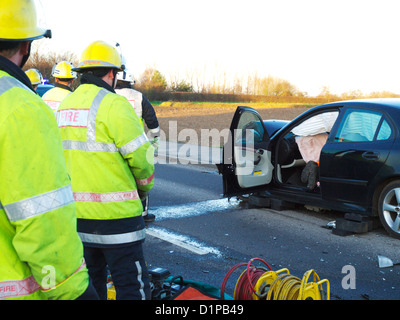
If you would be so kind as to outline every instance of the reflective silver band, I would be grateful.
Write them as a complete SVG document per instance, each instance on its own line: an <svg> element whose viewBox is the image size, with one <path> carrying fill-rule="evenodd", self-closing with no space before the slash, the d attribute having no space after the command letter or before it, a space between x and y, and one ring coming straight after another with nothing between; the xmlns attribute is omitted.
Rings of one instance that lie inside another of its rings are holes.
<svg viewBox="0 0 400 320"><path fill-rule="evenodd" d="M64 140L63 142L62 140L63 148L66 150L92 151L95 152L110 152L108 153L118 152L118 150L114 143L110 143L90 142L82 141Z"/></svg>
<svg viewBox="0 0 400 320"><path fill-rule="evenodd" d="M145 239L146 233L145 229L140 230L127 233L118 234L104 235L98 234L94 234L78 232L82 242L94 244L101 244L105 245L122 244L129 243L139 241Z"/></svg>
<svg viewBox="0 0 400 320"><path fill-rule="evenodd" d="M65 206L74 202L74 199L71 187L70 185L45 193L13 203L5 205L3 207L10 221L13 222L37 216L54 210Z"/></svg>
<svg viewBox="0 0 400 320"><path fill-rule="evenodd" d="M126 155L134 151L147 142L148 142L148 139L145 133L142 134L133 140L123 146L119 148L119 150L122 155Z"/></svg>
<svg viewBox="0 0 400 320"><path fill-rule="evenodd" d="M90 151L95 152L107 152L111 153L118 152L118 148L116 147L114 143L104 143L95 141L96 134L95 125L96 116L100 105L105 96L110 92L102 88L99 91L93 101L91 106L89 110L87 130L87 141L83 141L65 140L62 141L63 147L66 150Z"/></svg>
<svg viewBox="0 0 400 320"><path fill-rule="evenodd" d="M29 88L19 81L14 78L10 76L4 76L0 78L0 94L2 94L7 91L13 88L13 87L17 87L31 91Z"/></svg>
<svg viewBox="0 0 400 320"><path fill-rule="evenodd" d="M89 112L87 130L87 141L82 141L66 140L62 141L64 150L92 151L93 152L103 152L114 153L119 152L123 155L126 155L134 151L148 141L148 139L145 133L142 134L138 137L118 149L114 143L110 143L96 142L96 133L95 122L98 111L101 103L104 97L110 92L102 88L97 94L93 101Z"/></svg>
<svg viewBox="0 0 400 320"><path fill-rule="evenodd" d="M88 68L88 69L93 66L94 67L100 67L98 68L104 67L108 67L117 68L117 66L116 65L106 61L98 60L86 60L79 63L77 68L81 68L84 69Z"/></svg>
<svg viewBox="0 0 400 320"><path fill-rule="evenodd" d="M93 101L89 111L88 121L87 132L87 141L88 143L93 142L94 144L96 136L95 123L95 122L97 114L98 111L101 103L105 96L110 92L105 89L102 88L97 94Z"/></svg>

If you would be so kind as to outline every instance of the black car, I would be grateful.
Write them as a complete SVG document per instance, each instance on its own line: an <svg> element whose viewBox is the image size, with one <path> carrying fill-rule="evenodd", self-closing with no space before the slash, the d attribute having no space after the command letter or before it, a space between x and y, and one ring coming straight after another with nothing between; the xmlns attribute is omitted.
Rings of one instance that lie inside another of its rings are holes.
<svg viewBox="0 0 400 320"><path fill-rule="evenodd" d="M263 121L257 111L248 107L238 107L231 123L230 138L224 147L223 163L216 165L223 176L223 188L225 197L248 194L263 198L315 206L342 212L353 221L363 222L378 216L384 228L393 237L400 238L400 99L366 99L330 103L312 108L290 121L269 120Z"/></svg>

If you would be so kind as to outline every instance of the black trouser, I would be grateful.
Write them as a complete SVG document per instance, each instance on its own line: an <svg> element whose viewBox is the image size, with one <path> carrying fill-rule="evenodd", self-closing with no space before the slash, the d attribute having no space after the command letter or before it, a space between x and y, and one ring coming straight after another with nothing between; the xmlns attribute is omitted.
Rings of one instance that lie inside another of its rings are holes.
<svg viewBox="0 0 400 320"><path fill-rule="evenodd" d="M142 249L142 243L135 243L130 245L114 248L97 248L84 246L84 255L91 279L100 299L104 300L107 299L107 266L109 268L116 292L116 298L120 300L137 300L150 299L151 296L148 272Z"/></svg>

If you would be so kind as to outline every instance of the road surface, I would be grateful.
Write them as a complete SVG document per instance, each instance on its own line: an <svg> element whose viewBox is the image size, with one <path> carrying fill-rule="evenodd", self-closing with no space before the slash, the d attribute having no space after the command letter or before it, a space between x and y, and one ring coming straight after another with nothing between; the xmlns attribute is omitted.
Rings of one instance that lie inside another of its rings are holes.
<svg viewBox="0 0 400 320"><path fill-rule="evenodd" d="M274 271L287 267L292 275L302 278L305 272L313 268L321 279L328 279L330 283L331 300L389 300L400 299L400 266L382 269L378 267L378 255L383 255L400 262L400 241L389 237L382 228L365 234L342 236L334 235L330 229L325 228L327 224L343 215L336 212L318 212L302 209L278 211L264 208L248 208L245 201L223 199L221 177L213 165L188 165L163 163L156 165L156 180L154 188L150 194L150 212L156 214L156 221L147 226L147 237L144 245L145 255L150 269L157 267L168 269L173 276L181 276L186 279L207 283L219 288L230 269L239 263L246 262L253 258L260 258L269 264ZM228 279L224 292L232 296L237 279L244 268L238 268ZM259 267L266 267L260 262L254 263Z"/></svg>

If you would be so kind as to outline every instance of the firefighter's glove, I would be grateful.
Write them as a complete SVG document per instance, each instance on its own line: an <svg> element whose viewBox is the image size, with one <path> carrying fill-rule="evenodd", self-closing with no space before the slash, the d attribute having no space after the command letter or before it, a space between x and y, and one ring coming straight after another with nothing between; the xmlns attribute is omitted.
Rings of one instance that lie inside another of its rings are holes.
<svg viewBox="0 0 400 320"><path fill-rule="evenodd" d="M160 139L159 137L154 137L150 142L155 150L156 151L157 151L159 147L159 143Z"/></svg>

